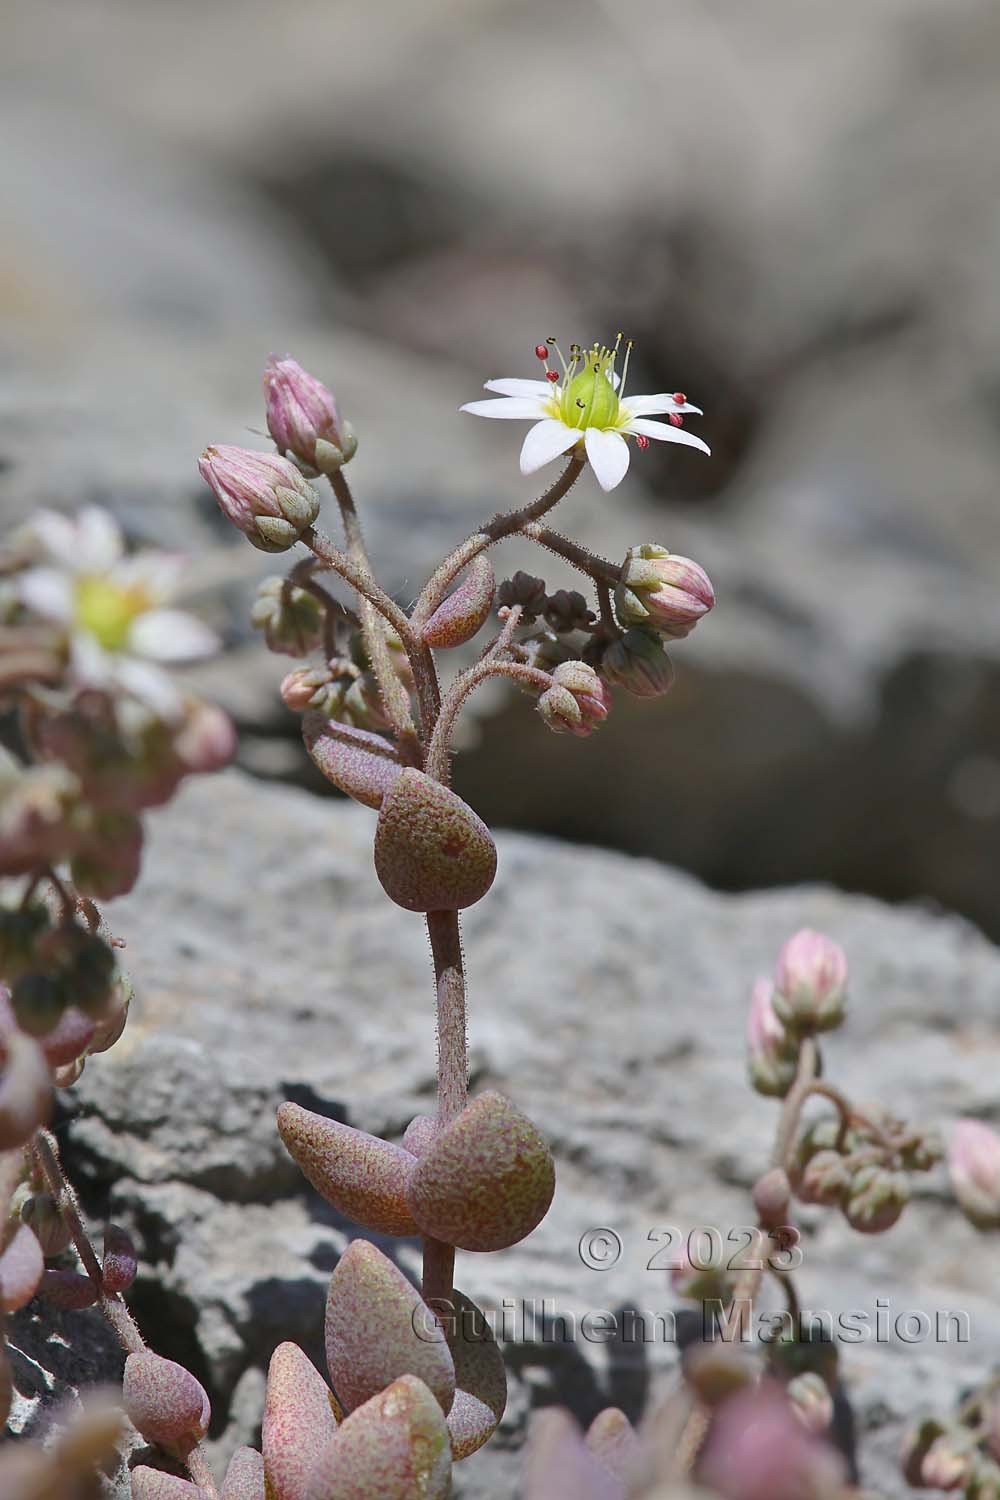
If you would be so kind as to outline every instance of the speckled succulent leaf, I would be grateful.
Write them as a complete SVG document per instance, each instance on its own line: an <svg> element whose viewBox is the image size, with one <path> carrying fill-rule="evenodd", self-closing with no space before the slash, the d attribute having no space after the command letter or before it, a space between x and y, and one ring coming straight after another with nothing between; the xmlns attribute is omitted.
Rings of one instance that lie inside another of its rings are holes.
<svg viewBox="0 0 1000 1500"><path fill-rule="evenodd" d="M565 1409L549 1406L536 1413L532 1419L525 1455L521 1500L552 1500L564 1496L577 1500L624 1500L626 1492L625 1484L613 1475L588 1449L576 1422Z"/></svg>
<svg viewBox="0 0 1000 1500"><path fill-rule="evenodd" d="M419 1232L406 1201L405 1188L417 1160L405 1149L310 1111L288 1101L278 1109L278 1130L284 1145L313 1187L345 1216L368 1229L394 1235L414 1235Z"/></svg>
<svg viewBox="0 0 1000 1500"><path fill-rule="evenodd" d="M252 1447L242 1446L235 1450L230 1460L220 1494L220 1500L265 1500L265 1484L264 1461L261 1453Z"/></svg>
<svg viewBox="0 0 1000 1500"><path fill-rule="evenodd" d="M44 1259L42 1249L34 1232L24 1223L15 1228L12 1238L0 1255L0 1305L4 1312L11 1313L26 1305L37 1292L44 1273Z"/></svg>
<svg viewBox="0 0 1000 1500"><path fill-rule="evenodd" d="M496 849L488 828L469 806L451 790L414 768L403 769L383 800L376 830L374 855L377 875L387 895L405 909L418 912L456 910L471 906L485 895L494 881L497 860Z"/></svg>
<svg viewBox="0 0 1000 1500"><path fill-rule="evenodd" d="M455 1366L442 1328L403 1273L372 1243L359 1239L349 1244L332 1274L326 1309L325 1334L328 1369L332 1385L345 1408L351 1412L403 1374L416 1375L430 1389L446 1414L450 1408L455 1394Z"/></svg>
<svg viewBox="0 0 1000 1500"><path fill-rule="evenodd" d="M585 1434L585 1444L589 1452L616 1478L626 1482L630 1481L639 1471L643 1455L642 1446L636 1430L624 1412L615 1407L608 1407L598 1413Z"/></svg>
<svg viewBox="0 0 1000 1500"><path fill-rule="evenodd" d="M65 1269L48 1269L42 1276L39 1291L52 1305L67 1310L80 1310L94 1305L98 1301L99 1290L89 1276Z"/></svg>
<svg viewBox="0 0 1000 1500"><path fill-rule="evenodd" d="M402 1147L418 1159L437 1135L439 1127L436 1117L427 1115L417 1115L408 1125L402 1139Z"/></svg>
<svg viewBox="0 0 1000 1500"><path fill-rule="evenodd" d="M471 563L463 579L455 590L434 612L423 628L422 632L425 643L435 648L446 648L459 646L472 639L486 621L493 606L496 584L493 568L485 553L480 553Z"/></svg>
<svg viewBox="0 0 1000 1500"><path fill-rule="evenodd" d="M112 1293L123 1293L133 1284L137 1270L137 1252L130 1236L121 1226L110 1223L105 1230L103 1250L102 1283L105 1291Z"/></svg>
<svg viewBox="0 0 1000 1500"><path fill-rule="evenodd" d="M35 1040L18 1031L11 1031L0 1040L0 1152L26 1144L38 1127L47 1121L52 1107L52 1092L49 1068L41 1048Z"/></svg>
<svg viewBox="0 0 1000 1500"><path fill-rule="evenodd" d="M128 1355L123 1378L123 1399L126 1412L136 1428L148 1441L159 1444L171 1453L180 1454L187 1452L201 1439L208 1427L210 1408L206 1392L194 1376L180 1364L146 1350Z"/></svg>
<svg viewBox="0 0 1000 1500"><path fill-rule="evenodd" d="M408 1186L408 1200L415 1219L425 1234L466 1250L487 1251L503 1249L520 1241L536 1227L549 1207L555 1187L554 1165L549 1148L537 1128L498 1093L489 1090L472 1101L440 1134L420 1159Z"/></svg>
<svg viewBox="0 0 1000 1500"><path fill-rule="evenodd" d="M204 1500L208 1493L199 1486L189 1481L146 1466L138 1466L131 1471L131 1492L132 1500Z"/></svg>
<svg viewBox="0 0 1000 1500"><path fill-rule="evenodd" d="M272 1355L268 1371L262 1434L263 1465L266 1475L268 1500L304 1500L309 1472L318 1455L336 1432L344 1413L323 1377L300 1348L291 1341L279 1345Z"/></svg>
<svg viewBox="0 0 1000 1500"><path fill-rule="evenodd" d="M507 1400L507 1381L503 1358L487 1320L482 1312L465 1294L456 1289L452 1293L452 1309L444 1320L455 1368L456 1394L447 1421L452 1443L453 1458L457 1461L469 1456L488 1441L503 1415Z"/></svg>
<svg viewBox="0 0 1000 1500"><path fill-rule="evenodd" d="M392 746L382 736L342 723L329 720L319 713L307 712L303 718L302 731L308 753L319 770L338 789L362 804L378 810L386 794L402 771Z"/></svg>
<svg viewBox="0 0 1000 1500"><path fill-rule="evenodd" d="M451 1489L451 1455L448 1431L439 1403L420 1379L405 1374L360 1406L347 1419L316 1462L305 1500L434 1500L445 1500Z"/></svg>

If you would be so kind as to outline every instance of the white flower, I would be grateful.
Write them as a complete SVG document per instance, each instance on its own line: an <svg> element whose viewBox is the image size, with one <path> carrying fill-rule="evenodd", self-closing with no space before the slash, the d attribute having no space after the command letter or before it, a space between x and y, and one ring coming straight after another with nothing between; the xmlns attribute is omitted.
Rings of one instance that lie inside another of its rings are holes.
<svg viewBox="0 0 1000 1500"><path fill-rule="evenodd" d="M208 655L219 645L214 633L190 615L163 606L174 591L184 560L155 551L127 558L120 528L107 512L91 506L72 518L45 510L34 518L25 536L33 545L38 563L19 576L18 589L23 604L39 616L62 624L67 630L71 675L82 685L108 690L116 687L142 700L158 714L172 719L182 710L182 697L158 663L191 660Z"/></svg>
<svg viewBox="0 0 1000 1500"><path fill-rule="evenodd" d="M611 350L597 345L586 351L572 344L568 364L551 339L562 366L562 376L548 366L549 348L538 344L535 353L545 364L546 380L504 379L487 381L484 388L497 393L501 399L469 402L459 409L484 417L534 421L523 443L520 458L521 473L528 475L582 443L602 490L610 491L620 483L628 469L631 454L625 438L632 435L643 449L650 439L675 442L711 452L702 439L682 429L682 414L700 412L682 393L624 396L630 342L627 346L621 379L614 370L621 343L621 335ZM646 419L667 413L668 423Z"/></svg>

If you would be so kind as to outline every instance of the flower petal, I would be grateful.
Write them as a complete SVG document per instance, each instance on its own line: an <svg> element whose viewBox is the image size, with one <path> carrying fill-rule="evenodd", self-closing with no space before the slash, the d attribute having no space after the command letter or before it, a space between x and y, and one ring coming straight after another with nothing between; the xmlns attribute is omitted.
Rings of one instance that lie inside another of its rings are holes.
<svg viewBox="0 0 1000 1500"><path fill-rule="evenodd" d="M552 393L553 383L543 380L536 380L512 378L490 380L485 383L484 389L495 392L502 395L514 397L548 397Z"/></svg>
<svg viewBox="0 0 1000 1500"><path fill-rule="evenodd" d="M533 473L577 443L582 435L579 429L569 427L560 421L547 418L531 428L525 437L520 456L520 471L525 475Z"/></svg>
<svg viewBox="0 0 1000 1500"><path fill-rule="evenodd" d="M187 563L180 554L155 551L146 551L125 558L115 566L110 575L110 581L123 588L137 591L151 605L156 605L170 598L176 591Z"/></svg>
<svg viewBox="0 0 1000 1500"><path fill-rule="evenodd" d="M644 416L662 413L695 414L703 414L701 409L689 402L677 403L669 392L652 395L639 395L623 398L621 402L621 410L628 415L637 416Z"/></svg>
<svg viewBox="0 0 1000 1500"><path fill-rule="evenodd" d="M544 405L538 398L516 397L503 397L495 399L465 403L459 410L486 417L506 419L537 419L546 415Z"/></svg>
<svg viewBox="0 0 1000 1500"><path fill-rule="evenodd" d="M669 441L697 448L707 454L711 452L709 446L699 437L681 428L668 424L635 418L629 421L624 431L633 434L640 434L659 441Z"/></svg>
<svg viewBox="0 0 1000 1500"><path fill-rule="evenodd" d="M182 611L169 609L158 609L145 612L136 618L129 633L128 647L136 654L151 660L164 662L191 660L210 655L219 645L218 639L208 627L192 616Z"/></svg>
<svg viewBox="0 0 1000 1500"><path fill-rule="evenodd" d="M37 567L23 573L17 583L18 593L23 603L31 610L44 618L66 623L73 618L74 594L71 578L65 573L50 567Z"/></svg>
<svg viewBox="0 0 1000 1500"><path fill-rule="evenodd" d="M630 455L628 446L621 434L616 431L587 427L585 441L587 455L601 489L608 493L620 483L629 467Z"/></svg>
<svg viewBox="0 0 1000 1500"><path fill-rule="evenodd" d="M100 574L110 569L124 555L124 543L118 524L108 512L97 507L91 506L82 509L76 518L75 555L66 562L74 571L92 574Z"/></svg>
<svg viewBox="0 0 1000 1500"><path fill-rule="evenodd" d="M114 663L114 677L123 689L144 703L163 719L172 720L179 717L183 709L183 698L167 673L154 664L123 656Z"/></svg>

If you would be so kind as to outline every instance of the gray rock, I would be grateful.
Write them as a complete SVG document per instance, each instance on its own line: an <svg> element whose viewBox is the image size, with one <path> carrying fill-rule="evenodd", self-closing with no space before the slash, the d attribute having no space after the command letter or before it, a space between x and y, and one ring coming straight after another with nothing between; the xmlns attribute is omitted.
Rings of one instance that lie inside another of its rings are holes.
<svg viewBox="0 0 1000 1500"><path fill-rule="evenodd" d="M850 1022L824 1046L828 1072L860 1100L873 1100L919 1122L943 1124L960 1112L1000 1119L996 1061L1000 958L963 922L814 888L736 897L713 894L689 877L650 862L510 834L502 838L495 890L465 917L474 1087L499 1086L545 1130L557 1153L557 1198L541 1227L518 1248L493 1256L459 1255L458 1285L508 1325L512 1402L495 1442L460 1468L462 1496L509 1494L529 1408L562 1395L585 1418L611 1398L634 1412L669 1381L677 1350L672 1340L591 1342L579 1331L584 1313L639 1308L652 1316L678 1309L662 1265L665 1230L716 1226L724 1237L750 1222L748 1190L767 1158L776 1110L744 1082L743 1033L749 988L790 931L805 923L827 930L848 948L853 980ZM123 1041L88 1066L78 1087L66 1146L95 1223L110 1214L135 1230L143 1261L132 1304L154 1348L187 1363L212 1391L216 1458L256 1433L266 1358L282 1338L296 1338L317 1358L328 1274L354 1229L315 1197L286 1158L273 1126L275 1105L286 1097L397 1140L410 1116L433 1105L434 1037L429 967L421 921L385 901L370 865L373 814L229 773L188 787L155 824L141 888L110 911L139 991ZM904 1493L893 1464L902 1426L917 1405L949 1410L957 1391L990 1367L1000 1322L989 1300L992 1249L950 1207L941 1171L929 1178L893 1233L865 1241L826 1211L805 1210L800 1296L808 1309L866 1313L872 1336L841 1351L844 1387L858 1422L862 1478L886 1496ZM964 1309L972 1322L970 1343L876 1339L877 1299L886 1299L890 1329L901 1312ZM621 1237L621 1258L601 1271L582 1263L580 1240L600 1227ZM380 1241L413 1274L418 1264L415 1245ZM558 1343L558 1318L577 1319L576 1339Z"/></svg>

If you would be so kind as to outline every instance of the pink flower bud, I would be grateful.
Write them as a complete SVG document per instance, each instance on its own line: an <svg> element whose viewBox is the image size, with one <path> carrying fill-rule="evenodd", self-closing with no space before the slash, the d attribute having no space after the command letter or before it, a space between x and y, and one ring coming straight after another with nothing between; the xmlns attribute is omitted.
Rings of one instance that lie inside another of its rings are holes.
<svg viewBox="0 0 1000 1500"><path fill-rule="evenodd" d="M747 1023L748 1068L753 1087L760 1093L771 1096L784 1097L794 1080L797 1064L797 1043L786 1031L775 1013L773 1005L774 986L765 977L755 982Z"/></svg>
<svg viewBox="0 0 1000 1500"><path fill-rule="evenodd" d="M663 695L671 688L674 678L674 669L660 638L648 630L633 628L607 645L600 658L600 672L607 682L641 698L651 698Z"/></svg>
<svg viewBox="0 0 1000 1500"><path fill-rule="evenodd" d="M672 554L655 544L644 544L630 550L623 567L616 595L616 612L621 623L630 626L646 626L669 638L684 638L715 603L714 589L704 569L690 559Z"/></svg>
<svg viewBox="0 0 1000 1500"><path fill-rule="evenodd" d="M174 750L186 774L208 774L222 769L232 761L237 749L237 737L233 723L226 713L216 705L195 700L188 706L185 718L174 739Z"/></svg>
<svg viewBox="0 0 1000 1500"><path fill-rule="evenodd" d="M340 420L334 397L327 387L306 371L291 357L271 356L267 362L264 375L267 427L280 453L289 453L303 464L320 471L331 472L353 456L357 443L349 427Z"/></svg>
<svg viewBox="0 0 1000 1500"><path fill-rule="evenodd" d="M972 1119L961 1119L956 1124L952 1134L948 1158L948 1165L953 1191L962 1211L977 1227L985 1229L1000 1226L1000 1136L982 1122Z"/></svg>
<svg viewBox="0 0 1000 1500"><path fill-rule="evenodd" d="M207 447L198 463L199 471L214 492L225 516L259 549L268 552L282 552L294 545L319 514L319 499L314 489L291 462L285 458L228 445Z"/></svg>
<svg viewBox="0 0 1000 1500"><path fill-rule="evenodd" d="M809 929L802 929L787 940L780 951L775 972L774 1010L783 1024L796 1032L824 1031L838 1026L844 1019L846 1003L847 963L843 950L829 937Z"/></svg>

